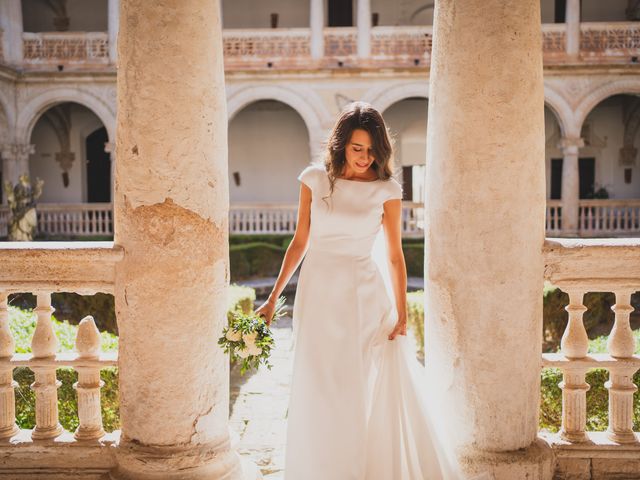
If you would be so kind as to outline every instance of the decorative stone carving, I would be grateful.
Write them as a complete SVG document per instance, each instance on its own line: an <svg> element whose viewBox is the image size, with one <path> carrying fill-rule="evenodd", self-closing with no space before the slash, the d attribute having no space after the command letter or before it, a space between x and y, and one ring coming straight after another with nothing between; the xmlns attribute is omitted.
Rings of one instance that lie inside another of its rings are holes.
<svg viewBox="0 0 640 480"><path fill-rule="evenodd" d="M102 422L100 400L100 391L104 383L100 378L100 367L91 367L79 366L75 368L78 373L78 381L72 386L77 390L79 425L73 437L79 440L92 440L101 438L105 434ZM97 359L100 352L100 334L92 317L88 316L80 321L76 338L76 349L79 354L79 359Z"/></svg>
<svg viewBox="0 0 640 480"><path fill-rule="evenodd" d="M18 184L12 187L11 182L5 182L5 191L11 214L8 229L8 238L12 241L32 241L37 227L36 200L42 195L42 187L44 182L37 178L35 184L31 183L27 175L21 175Z"/></svg>
<svg viewBox="0 0 640 480"><path fill-rule="evenodd" d="M32 435L32 439L49 439L57 437L63 430L58 420L58 399L57 390L62 383L56 379L56 366L34 366L35 381L31 384L31 388L36 394L36 425ZM37 306L35 310L37 317L37 324L32 341L31 346L34 358L45 358L52 357L56 354L58 343L52 325L51 316L54 310L51 305L51 294L47 292L37 292Z"/></svg>

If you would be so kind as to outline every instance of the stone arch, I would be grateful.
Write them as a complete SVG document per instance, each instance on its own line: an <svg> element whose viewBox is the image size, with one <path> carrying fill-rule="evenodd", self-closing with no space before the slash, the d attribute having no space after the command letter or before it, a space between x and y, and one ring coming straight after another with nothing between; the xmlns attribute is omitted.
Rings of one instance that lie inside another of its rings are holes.
<svg viewBox="0 0 640 480"><path fill-rule="evenodd" d="M390 88L384 85L371 90L362 97L362 100L369 103L375 107L378 111L383 112L396 103L405 99L418 97L428 99L429 91L429 85L427 81L424 82L415 82L396 85Z"/></svg>
<svg viewBox="0 0 640 480"><path fill-rule="evenodd" d="M22 110L18 116L16 128L16 136L19 142L27 144L30 140L33 129L35 125L43 113L53 105L61 103L70 102L79 104L89 109L101 120L107 131L110 142L115 142L115 129L116 123L115 114L107 103L93 94L81 89L62 88L49 90L31 99Z"/></svg>
<svg viewBox="0 0 640 480"><path fill-rule="evenodd" d="M564 97L547 85L545 85L544 88L545 105L553 113L560 128L560 132L563 137L579 136L579 128L574 120L574 113Z"/></svg>
<svg viewBox="0 0 640 480"><path fill-rule="evenodd" d="M590 112L594 109L603 101L611 96L627 94L630 95L640 95L640 79L624 79L607 83L595 89L582 99L575 112L575 118L579 133L583 124Z"/></svg>
<svg viewBox="0 0 640 480"><path fill-rule="evenodd" d="M311 95L304 97L299 92L286 88L275 86L250 86L242 89L230 95L227 102L228 116L229 123L234 118L236 114L249 105L261 100L276 100L290 107L301 116L308 130L310 138L316 135L322 128L323 123L318 108L314 103Z"/></svg>

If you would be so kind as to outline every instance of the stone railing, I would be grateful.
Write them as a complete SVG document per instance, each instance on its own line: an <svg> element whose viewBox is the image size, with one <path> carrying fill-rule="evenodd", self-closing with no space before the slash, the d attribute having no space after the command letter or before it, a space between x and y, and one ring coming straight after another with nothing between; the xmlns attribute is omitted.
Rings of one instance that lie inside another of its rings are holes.
<svg viewBox="0 0 640 480"><path fill-rule="evenodd" d="M86 203L84 204L40 204L37 208L38 228L40 232L52 235L73 235L78 236L113 235L113 215L111 203Z"/></svg>
<svg viewBox="0 0 640 480"><path fill-rule="evenodd" d="M554 235L560 235L562 226L561 219L562 211L561 200L547 200L546 205L546 221L545 228L547 235L553 236Z"/></svg>
<svg viewBox="0 0 640 480"><path fill-rule="evenodd" d="M634 200L613 200L609 199L595 200L580 200L579 205L579 230L583 236L601 235L640 234L640 199Z"/></svg>
<svg viewBox="0 0 640 480"><path fill-rule="evenodd" d="M290 28L292 29L250 30L239 29L227 30L223 31L223 48L225 68L267 68L289 66L296 66L303 67L310 54L310 30L306 28Z"/></svg>
<svg viewBox="0 0 640 480"><path fill-rule="evenodd" d="M640 239L547 240L545 247L545 279L569 294L568 323L561 342L561 354L542 354L542 368L555 367L561 369L564 379L559 385L562 390L562 425L559 433L548 437L553 446L563 452L558 457L560 469L566 468L589 472L589 468L606 468L607 461L619 462L624 458L640 458L640 435L633 431L634 394L637 390L632 377L640 368L640 356L634 353L636 346L629 321L632 310L630 296L640 288ZM608 354L596 354L588 352L588 338L582 319L586 308L583 303L584 294L590 292L614 292L617 303L612 307L615 314L615 322L607 344ZM586 393L590 387L585 380L586 371L597 368L609 371L609 380L605 385L608 390L609 419L607 432L586 432L587 398ZM615 478L640 478L640 463L636 462L628 476ZM595 466L589 462L597 456L603 465ZM597 478L594 475L575 478ZM598 478L614 478L606 475Z"/></svg>
<svg viewBox="0 0 640 480"><path fill-rule="evenodd" d="M33 66L41 65L78 64L82 65L109 64L108 36L107 32L47 32L37 33L23 32L23 49L24 63Z"/></svg>
<svg viewBox="0 0 640 480"><path fill-rule="evenodd" d="M37 206L38 232L48 235L63 235L80 237L113 236L113 220L112 205L108 203L74 204L43 204ZM628 236L640 233L640 200L580 200L580 226L579 235L585 237L594 237L607 235ZM250 203L252 204L232 204L230 208L230 234L261 234L265 233L290 234L294 233L297 217L297 204ZM422 236L424 225L424 208L422 203L404 201L403 206L403 223L402 227L404 236ZM546 231L548 236L562 236L562 209L560 200L547 200L546 215ZM8 211L5 206L0 211L0 238L7 236Z"/></svg>
<svg viewBox="0 0 640 480"><path fill-rule="evenodd" d="M628 60L631 56L640 56L640 25L636 22L620 22L610 23L594 22L592 23L581 23L581 29L580 48L582 57L590 58L597 57L611 59L615 57L621 57Z"/></svg>
<svg viewBox="0 0 640 480"><path fill-rule="evenodd" d="M297 222L297 205L287 204L235 204L230 207L229 229L231 234L294 234ZM402 230L403 236L422 236L424 225L424 210L423 203L403 202L402 223Z"/></svg>
<svg viewBox="0 0 640 480"><path fill-rule="evenodd" d="M115 278L115 265L123 256L123 252L108 242L68 244L40 243L5 243L0 246L0 331L0 439L0 454L4 460L0 466L0 474L24 472L27 465L40 475L47 476L48 470L59 469L61 465L73 466L73 472L83 469L96 472L106 472L115 465L112 446L118 442L119 432L105 433L102 423L100 394L101 390L100 369L117 365L117 353L100 352L100 337L92 317L86 317L79 325L75 352L61 353L57 351L58 342L52 326L51 292L73 292L89 296L98 292L113 293ZM36 326L31 343L32 354L15 353L15 342L9 330L7 300L9 293L32 293L37 296ZM65 431L59 422L58 389L60 383L56 378L57 368L72 367L78 372L78 381L74 385L77 397L79 426L73 433ZM35 428L20 430L16 424L15 389L17 385L13 378L13 370L19 367L26 367L34 372L35 380L31 387L35 394ZM45 443L34 443L41 440Z"/></svg>
<svg viewBox="0 0 640 480"><path fill-rule="evenodd" d="M297 206L289 204L238 204L230 206L229 219L229 229L230 233L241 234L291 234L295 232L297 221Z"/></svg>
<svg viewBox="0 0 640 480"><path fill-rule="evenodd" d="M311 30L307 28L253 29L228 29L223 32L223 48L226 69L281 69L336 68L360 65L385 67L429 66L432 41L432 26L380 26L371 28L371 57L365 61L357 59L357 29L353 27L325 27L324 32L324 59L312 60L310 54ZM35 33L23 32L24 62L27 67L68 65L109 66L108 37L107 32L49 32ZM582 61L601 63L627 61L640 54L640 26L635 22L622 22L610 23L581 23L580 57ZM544 60L549 63L561 63L566 61L566 26L562 24L543 24L542 29Z"/></svg>
<svg viewBox="0 0 640 480"><path fill-rule="evenodd" d="M563 24L543 24L542 29L543 47L544 59L547 60L557 57L563 58L566 54L566 26Z"/></svg>

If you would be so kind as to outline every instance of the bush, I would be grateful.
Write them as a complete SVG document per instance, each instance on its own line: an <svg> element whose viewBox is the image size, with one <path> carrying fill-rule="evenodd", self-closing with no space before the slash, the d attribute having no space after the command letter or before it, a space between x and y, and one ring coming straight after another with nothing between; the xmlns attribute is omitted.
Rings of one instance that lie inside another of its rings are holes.
<svg viewBox="0 0 640 480"><path fill-rule="evenodd" d="M424 293L423 289L416 291L407 293L407 326L412 332L418 344L418 349L417 353L419 358L424 358L424 303L423 305Z"/></svg>
<svg viewBox="0 0 640 480"><path fill-rule="evenodd" d="M19 367L14 370L14 378L18 385L16 389L16 424L23 429L32 429L35 425L35 395L30 386L34 381L34 373L28 367ZM78 425L77 404L77 396L73 386L77 379L77 372L72 368L57 368L57 378L63 383L58 390L59 421L67 431L74 432ZM101 392L101 406L104 430L110 432L120 428L118 389L118 368L108 367L101 370L101 379L105 382ZM31 353L30 343L36 326L36 315L30 310L23 310L12 305L9 309L9 327L16 344L15 349L16 353ZM229 291L228 312L239 309L246 313L252 311L256 293L252 288L232 285ZM59 343L59 351L73 351L78 327L66 321L59 321L53 317L53 328ZM101 331L102 351L116 351L118 347L118 337L108 332ZM211 348L219 348L214 338Z"/></svg>
<svg viewBox="0 0 640 480"><path fill-rule="evenodd" d="M568 314L565 309L569 302L569 298L567 294L546 281L543 292L543 352L556 352L559 348L561 339L568 321ZM594 339L610 332L614 323L614 312L610 309L615 303L615 295L610 292L589 292L584 297L583 301L588 310L583 314L583 323L590 339ZM636 309L636 317L640 310L640 295L634 294L631 298L631 303Z"/></svg>
<svg viewBox="0 0 640 480"><path fill-rule="evenodd" d="M557 432L561 426L562 404L562 391L558 385L562 380L562 371L557 368L547 368L542 370L541 379L541 395L539 428L552 432ZM609 376L606 369L593 369L586 373L586 382L591 386L587 393L587 431L606 431L608 422L608 391L604 385ZM589 353L606 353L607 336L602 336L589 341ZM637 392L634 396L634 431L640 430L640 397ZM638 347L635 352L640 354L640 331L634 331ZM640 370L633 376L635 385L640 385Z"/></svg>

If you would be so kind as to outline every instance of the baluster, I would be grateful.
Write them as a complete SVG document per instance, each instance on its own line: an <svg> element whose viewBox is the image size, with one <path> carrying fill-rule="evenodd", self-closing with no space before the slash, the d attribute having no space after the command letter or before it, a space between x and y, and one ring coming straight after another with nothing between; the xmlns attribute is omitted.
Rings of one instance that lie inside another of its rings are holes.
<svg viewBox="0 0 640 480"><path fill-rule="evenodd" d="M0 439L6 439L15 435L19 430L15 422L15 388L19 385L13 379L13 368L7 361L13 356L15 349L15 342L9 329L7 301L8 295L4 292L0 292L0 363L0 393ZM3 365L5 361L7 364Z"/></svg>
<svg viewBox="0 0 640 480"><path fill-rule="evenodd" d="M609 424L607 432L607 436L612 440L619 443L632 443L636 441L633 431L633 396L637 389L633 382L633 377L638 367L622 366L614 366L609 369L609 380L604 384L609 392ZM622 359L632 357L636 348L636 343L629 322L630 314L634 309L630 304L631 296L634 289L616 291L616 304L611 308L615 313L615 321L614 326L607 342L608 351L612 357Z"/></svg>
<svg viewBox="0 0 640 480"><path fill-rule="evenodd" d="M30 385L36 396L36 426L32 433L32 439L49 439L58 436L63 430L58 420L58 403L57 388L62 384L56 379L56 366L32 366L35 376L35 382ZM51 306L51 295L47 292L36 292L37 298L37 306L35 310L37 317L37 325L33 337L31 345L34 359L51 358L55 356L58 346L58 342L53 330L51 316L54 309Z"/></svg>
<svg viewBox="0 0 640 480"><path fill-rule="evenodd" d="M628 208L624 207L623 211L622 230L626 231L627 230L629 229L630 223L630 212Z"/></svg>
<svg viewBox="0 0 640 480"><path fill-rule="evenodd" d="M586 431L586 393L590 387L585 380L585 374L589 368L573 364L569 361L567 366L563 368L563 381L558 385L562 390L562 423L560 434L563 439L573 442L582 442L587 440ZM567 359L580 359L586 357L588 350L588 337L583 322L583 314L587 309L583 303L584 291L570 288L567 292L569 296L569 305L564 309L568 312L569 320L561 341L561 351Z"/></svg>
<svg viewBox="0 0 640 480"><path fill-rule="evenodd" d="M81 366L75 367L78 374L78 380L73 386L77 392L79 425L74 435L77 440L92 440L101 438L105 434L102 423L100 395L101 387L105 384L100 378L100 368ZM79 354L78 359L97 359L100 352L100 334L91 315L81 319L78 329L76 339L76 349Z"/></svg>

